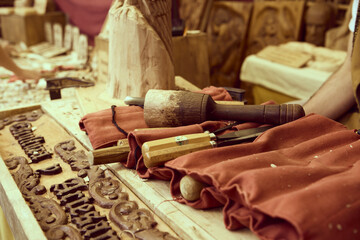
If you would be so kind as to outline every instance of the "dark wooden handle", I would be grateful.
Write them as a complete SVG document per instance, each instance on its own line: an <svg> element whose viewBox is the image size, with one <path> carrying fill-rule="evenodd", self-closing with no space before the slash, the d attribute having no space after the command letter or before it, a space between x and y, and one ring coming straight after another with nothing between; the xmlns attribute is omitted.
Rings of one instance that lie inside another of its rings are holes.
<svg viewBox="0 0 360 240"><path fill-rule="evenodd" d="M295 104L268 105L255 105L233 106L229 105L215 104L213 111L210 111L209 114L208 119L217 120L232 120L250 122L254 122L277 125L282 124L293 121L306 115L301 105Z"/></svg>

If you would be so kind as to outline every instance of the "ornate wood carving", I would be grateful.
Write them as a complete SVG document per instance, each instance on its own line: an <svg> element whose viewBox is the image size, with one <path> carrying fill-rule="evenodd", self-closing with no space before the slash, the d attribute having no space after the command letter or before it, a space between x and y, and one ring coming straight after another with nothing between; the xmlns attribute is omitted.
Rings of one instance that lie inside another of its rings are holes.
<svg viewBox="0 0 360 240"><path fill-rule="evenodd" d="M53 165L44 169L37 169L35 172L40 175L54 175L58 174L62 172L62 168L61 168L60 164L55 164L57 165Z"/></svg>
<svg viewBox="0 0 360 240"><path fill-rule="evenodd" d="M116 202L121 201L128 201L128 194L122 191L122 188L119 181L116 180L109 177L104 177L104 171L97 166L92 168L89 174L90 181L89 186L89 193L92 198L94 198L95 202L100 206L104 208L111 208Z"/></svg>
<svg viewBox="0 0 360 240"><path fill-rule="evenodd" d="M45 144L45 139L43 137L39 136L38 137L33 134L32 130L32 126L30 123L26 122L21 122L11 125L10 127L10 131L14 137L16 139L17 139L21 147L31 160L32 162L36 163L46 159L48 159L52 157L52 153L48 152L43 145L44 142Z"/></svg>
<svg viewBox="0 0 360 240"><path fill-rule="evenodd" d="M122 190L121 183L112 175L97 167L90 169L84 150L77 151L75 145L75 141L66 141L60 143L55 146L55 150L63 160L71 165L72 169L78 171L78 177L71 178L59 184L54 184L50 187L50 191L57 198L51 197L43 197L37 196L45 193L46 189L43 185L39 185L42 175L58 174L62 172L61 163L45 164L41 163L41 168L35 171L37 164L29 164L30 161L24 157L9 157L4 161L24 197L43 231L44 231L48 239L120 239L105 215L109 210L101 209L99 213L95 208L94 202L103 208L111 208L116 202L128 202L128 194ZM45 138L40 136L35 136L33 132L36 128L29 122L19 122L10 126L9 129L14 138L12 141L19 144L28 155L36 155L44 146ZM154 228L150 228L148 234L145 230L132 234L139 239L168 239L169 234L160 231ZM135 212L127 217L131 221L140 226L144 226L144 219L154 219L150 212L144 214L138 209L137 213ZM11 117L0 122L4 124L9 124L15 121L28 120L27 116L23 115L17 115L17 118ZM89 176L89 183L82 178ZM57 176L53 179L61 179L63 176ZM73 225L67 225L70 219ZM42 125L33 124L38 128ZM57 162L60 159L51 159ZM6 152L10 156L14 155ZM75 225L77 229L71 227ZM47 163L51 163L49 159ZM72 175L77 176L73 172ZM71 216L69 220L67 216Z"/></svg>
<svg viewBox="0 0 360 240"><path fill-rule="evenodd" d="M171 10L171 0L145 0L141 1L135 0L117 0L112 6L109 12L109 17L111 29L109 39L109 73L108 92L114 98L124 98L129 95L144 97L148 89L174 89L174 68L172 58Z"/></svg>
<svg viewBox="0 0 360 240"><path fill-rule="evenodd" d="M50 228L46 233L46 236L48 240L60 240L68 238L68 239L75 240L82 240L82 236L80 235L79 231L72 227L68 225L61 225Z"/></svg>
<svg viewBox="0 0 360 240"><path fill-rule="evenodd" d="M74 178L73 179L69 179L64 182L60 184L55 184L51 186L50 191L54 193L56 197L60 200L60 204L65 207L66 211L70 213L71 218L71 222L75 224L79 230L81 235L86 239L94 238L105 239L119 239L115 231L111 227L107 221L106 216L103 216L96 212L95 208L93 204L93 199L85 196L86 195L81 192L87 189L87 186L82 178Z"/></svg>
<svg viewBox="0 0 360 240"><path fill-rule="evenodd" d="M215 2L210 15L209 23L207 28L210 65L211 84L217 86L237 87L239 84L239 75L242 55L243 51L252 8L253 3L235 2Z"/></svg>
<svg viewBox="0 0 360 240"><path fill-rule="evenodd" d="M254 3L254 7L252 15L246 49L246 55L254 54L269 45L276 45L290 41L294 41L299 40L301 24L304 10L304 1L259 1Z"/></svg>
<svg viewBox="0 0 360 240"><path fill-rule="evenodd" d="M45 231L49 230L51 227L66 224L68 221L66 214L59 204L56 202L54 200L38 196L32 196L30 199L30 207L32 210L34 214L42 229Z"/></svg>
<svg viewBox="0 0 360 240"><path fill-rule="evenodd" d="M12 173L15 182L18 186L20 191L25 199L25 200L29 200L32 196L37 195L43 195L46 191L46 187L39 185L40 181L40 177L38 174L34 173L27 161L25 157L13 157L8 159L4 160L5 164L10 170L14 170L18 168L16 172Z"/></svg>
<svg viewBox="0 0 360 240"><path fill-rule="evenodd" d="M35 121L40 118L43 114L40 110L35 110L33 111L21 114L19 114L0 120L0 130L2 129L7 125L14 123L12 122L30 121Z"/></svg>
<svg viewBox="0 0 360 240"><path fill-rule="evenodd" d="M84 150L76 151L73 150L77 147L75 147L75 142L72 140L68 140L70 141L65 141L57 144L54 148L55 152L67 163L70 165L72 170L75 171L79 171L83 169L90 169L90 165L88 161L88 158Z"/></svg>

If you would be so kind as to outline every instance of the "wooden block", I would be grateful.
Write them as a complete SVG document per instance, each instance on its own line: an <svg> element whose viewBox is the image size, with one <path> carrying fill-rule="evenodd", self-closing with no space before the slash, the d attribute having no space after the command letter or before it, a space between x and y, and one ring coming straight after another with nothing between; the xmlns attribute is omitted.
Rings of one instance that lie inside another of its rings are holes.
<svg viewBox="0 0 360 240"><path fill-rule="evenodd" d="M174 70L172 52L171 11L171 0L163 1L151 1L151 10L149 11L148 1L128 1L124 4L113 5L109 12L110 29L109 44L109 76L107 92L112 98L124 99L127 95L143 97L149 89L174 89Z"/></svg>
<svg viewBox="0 0 360 240"><path fill-rule="evenodd" d="M45 38L46 42L47 42L51 44L55 43L54 42L53 35L53 31L52 24L50 22L46 22L44 23L45 33Z"/></svg>
<svg viewBox="0 0 360 240"><path fill-rule="evenodd" d="M264 59L277 63L287 66L293 67L296 68L300 68L306 65L306 63L312 59L312 55L300 51L292 50L276 46L268 46L261 51L256 55Z"/></svg>
<svg viewBox="0 0 360 240"><path fill-rule="evenodd" d="M2 35L4 39L12 43L17 43L24 42L28 46L45 41L45 37L44 22L57 22L63 24L65 24L66 19L64 14L60 12L53 12L43 15L33 15L23 16L15 15L1 16L1 27Z"/></svg>
<svg viewBox="0 0 360 240"><path fill-rule="evenodd" d="M0 10L0 15L9 15L14 13L14 7L1 7Z"/></svg>
<svg viewBox="0 0 360 240"><path fill-rule="evenodd" d="M73 26L72 31L72 39L73 37L72 41L73 43L72 48L74 52L78 52L78 47L80 32L79 28L75 26Z"/></svg>
<svg viewBox="0 0 360 240"><path fill-rule="evenodd" d="M54 23L53 26L54 43L55 46L61 48L59 47L63 47L63 29L61 25L62 24L56 23Z"/></svg>
<svg viewBox="0 0 360 240"><path fill-rule="evenodd" d="M84 34L80 34L79 38L78 59L79 61L84 64L87 62L88 58L88 39L86 35Z"/></svg>
<svg viewBox="0 0 360 240"><path fill-rule="evenodd" d="M17 15L21 16L25 16L36 15L37 13L35 9L36 8L30 7L16 7L14 13Z"/></svg>
<svg viewBox="0 0 360 240"><path fill-rule="evenodd" d="M246 37L250 19L253 3L223 1L214 3L210 16L207 28L209 53L210 72L212 85L226 87L239 87L239 77L240 69L244 47L246 43Z"/></svg>
<svg viewBox="0 0 360 240"><path fill-rule="evenodd" d="M72 26L69 24L68 23L65 27L64 36L64 41L63 45L65 48L70 50L72 47Z"/></svg>
<svg viewBox="0 0 360 240"><path fill-rule="evenodd" d="M173 51L174 61L175 75L180 76L184 78L196 86L200 88L206 87L210 85L210 74L208 60L207 37L205 33L198 33L196 34L189 34L185 36L173 37Z"/></svg>
<svg viewBox="0 0 360 240"><path fill-rule="evenodd" d="M55 11L55 4L53 0L34 0L34 7L37 13L40 14L45 14L46 12Z"/></svg>
<svg viewBox="0 0 360 240"><path fill-rule="evenodd" d="M95 37L95 50L97 58L97 75L98 73L97 80L100 82L106 83L108 78L108 72L109 52L109 41L107 38L103 38L99 36Z"/></svg>

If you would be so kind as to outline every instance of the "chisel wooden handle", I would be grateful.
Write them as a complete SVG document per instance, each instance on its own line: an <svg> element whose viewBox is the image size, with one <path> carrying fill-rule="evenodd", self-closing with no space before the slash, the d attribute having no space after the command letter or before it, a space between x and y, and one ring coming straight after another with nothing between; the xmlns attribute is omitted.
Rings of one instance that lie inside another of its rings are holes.
<svg viewBox="0 0 360 240"><path fill-rule="evenodd" d="M88 159L90 164L93 165L107 164L110 163L119 162L123 160L126 160L130 150L130 148L127 140L120 140L117 146L100 149L94 150L90 152L89 153Z"/></svg>
<svg viewBox="0 0 360 240"><path fill-rule="evenodd" d="M174 137L167 138L146 142L142 145L142 153L145 166L148 168L161 165L168 161L189 153L205 149L209 149L213 147L215 142L211 141L211 137L209 133L199 133L197 134L192 134Z"/></svg>

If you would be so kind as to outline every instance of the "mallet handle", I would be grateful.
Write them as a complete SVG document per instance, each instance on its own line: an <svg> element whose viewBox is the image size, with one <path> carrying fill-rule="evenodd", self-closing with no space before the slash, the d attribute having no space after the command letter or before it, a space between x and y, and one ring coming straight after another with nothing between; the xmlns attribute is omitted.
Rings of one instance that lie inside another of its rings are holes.
<svg viewBox="0 0 360 240"><path fill-rule="evenodd" d="M305 115L304 111L301 105L293 104L269 105L251 105L235 106L218 104L214 104L214 109L207 114L209 114L207 118L213 120L233 120L249 122L254 122L270 124L278 125L290 122L295 120Z"/></svg>

